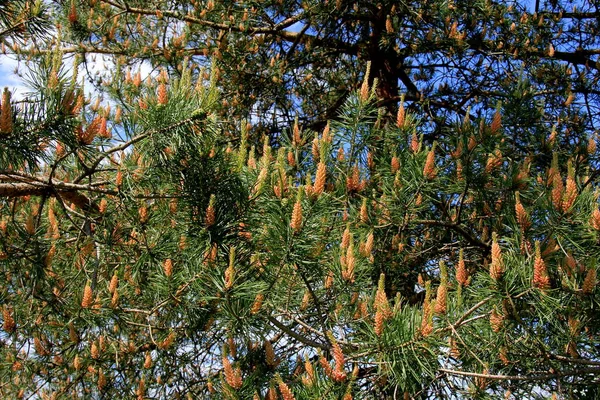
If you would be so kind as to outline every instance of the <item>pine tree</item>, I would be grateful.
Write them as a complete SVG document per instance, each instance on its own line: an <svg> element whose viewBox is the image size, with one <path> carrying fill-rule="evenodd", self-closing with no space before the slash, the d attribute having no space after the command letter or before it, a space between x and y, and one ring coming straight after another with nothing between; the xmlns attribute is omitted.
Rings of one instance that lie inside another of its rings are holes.
<svg viewBox="0 0 600 400"><path fill-rule="evenodd" d="M458 398L527 398L532 393L563 398L594 398L600 371L597 268L600 221L596 141L597 13L588 5L570 11L559 1L532 12L505 3L403 2L212 2L136 2L64 1L48 11L59 23L51 33L16 45L10 54L29 59L24 75L33 91L18 103L7 87L0 102L0 235L1 304L0 393L3 398L124 397L245 399ZM81 75L101 53L113 61L104 75ZM8 28L17 14L0 6L1 22ZM97 84L95 93L85 92L84 78Z"/></svg>

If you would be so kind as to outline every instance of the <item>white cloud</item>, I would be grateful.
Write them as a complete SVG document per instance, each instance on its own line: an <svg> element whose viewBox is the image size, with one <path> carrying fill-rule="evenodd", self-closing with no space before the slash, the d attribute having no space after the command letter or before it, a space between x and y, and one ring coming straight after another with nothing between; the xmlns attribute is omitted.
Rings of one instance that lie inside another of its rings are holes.
<svg viewBox="0 0 600 400"><path fill-rule="evenodd" d="M22 80L15 72L19 67L19 63L15 60L7 56L0 56L0 88L8 87L12 94L12 98L18 100L23 98L26 92L30 91L24 84Z"/></svg>

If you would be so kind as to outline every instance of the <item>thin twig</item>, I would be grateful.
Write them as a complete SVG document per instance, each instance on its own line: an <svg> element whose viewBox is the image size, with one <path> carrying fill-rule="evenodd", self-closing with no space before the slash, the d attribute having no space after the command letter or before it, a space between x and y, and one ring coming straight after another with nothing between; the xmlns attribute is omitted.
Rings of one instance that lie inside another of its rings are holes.
<svg viewBox="0 0 600 400"><path fill-rule="evenodd" d="M600 373L600 367L594 368L590 367L581 369L562 372L543 374L527 376L528 375L501 375L487 374L463 371L454 370L442 368L438 369L438 371L451 375L465 376L495 380L507 380L530 381L545 380L555 378L571 376L576 376L584 374L595 374Z"/></svg>

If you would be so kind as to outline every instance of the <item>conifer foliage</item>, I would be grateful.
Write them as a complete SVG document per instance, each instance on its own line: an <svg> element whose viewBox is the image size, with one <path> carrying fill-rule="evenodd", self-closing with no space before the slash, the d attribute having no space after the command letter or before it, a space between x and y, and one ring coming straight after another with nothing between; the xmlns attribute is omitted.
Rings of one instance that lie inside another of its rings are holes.
<svg viewBox="0 0 600 400"><path fill-rule="evenodd" d="M600 374L598 260L600 256L599 156L597 151L598 11L588 2L572 7L569 2L544 2L535 10L503 2L417 1L413 2L279 1L260 2L72 0L57 2L0 2L0 37L5 53L24 62L21 72L32 92L20 95L4 88L0 105L0 382L1 398L139 398L289 399L566 398L596 398ZM103 58L108 70L95 75L89 70Z"/></svg>

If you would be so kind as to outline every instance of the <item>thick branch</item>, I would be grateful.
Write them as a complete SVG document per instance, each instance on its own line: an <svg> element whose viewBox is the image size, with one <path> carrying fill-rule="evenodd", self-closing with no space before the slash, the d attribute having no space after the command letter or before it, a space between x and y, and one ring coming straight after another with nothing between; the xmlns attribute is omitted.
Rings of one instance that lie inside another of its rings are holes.
<svg viewBox="0 0 600 400"><path fill-rule="evenodd" d="M94 203L86 196L78 191L90 191L101 192L111 194L116 194L116 192L102 189L89 185L78 185L66 182L52 181L52 183L43 182L36 180L29 182L18 182L0 183L0 197L20 197L30 195L38 195L59 196L68 201L73 203L78 207L85 210L98 211L98 206Z"/></svg>

